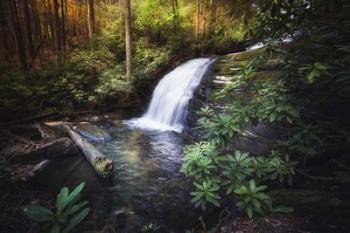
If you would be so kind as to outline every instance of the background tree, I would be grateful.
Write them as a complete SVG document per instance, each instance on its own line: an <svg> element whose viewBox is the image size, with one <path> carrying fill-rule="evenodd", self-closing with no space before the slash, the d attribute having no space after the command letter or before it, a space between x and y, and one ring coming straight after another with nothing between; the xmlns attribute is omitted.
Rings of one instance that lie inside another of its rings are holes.
<svg viewBox="0 0 350 233"><path fill-rule="evenodd" d="M127 79L131 79L131 74L132 64L131 60L132 58L131 31L131 17L130 0L124 0L123 9L124 13L125 29L125 39L126 59L126 77Z"/></svg>

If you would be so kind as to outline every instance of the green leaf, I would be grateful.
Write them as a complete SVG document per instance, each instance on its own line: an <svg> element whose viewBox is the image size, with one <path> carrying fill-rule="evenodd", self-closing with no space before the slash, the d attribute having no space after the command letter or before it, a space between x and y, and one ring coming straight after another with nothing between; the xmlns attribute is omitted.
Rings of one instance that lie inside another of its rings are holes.
<svg viewBox="0 0 350 233"><path fill-rule="evenodd" d="M253 216L253 210L251 206L248 206L246 210L246 212L249 218L252 218Z"/></svg>
<svg viewBox="0 0 350 233"><path fill-rule="evenodd" d="M66 201L69 191L67 187L63 187L60 191L58 195L57 194L56 206L58 213L61 213L62 211L68 203L67 204L67 199Z"/></svg>
<svg viewBox="0 0 350 233"><path fill-rule="evenodd" d="M28 205L22 207L25 214L27 215L34 220L40 222L44 222L51 221L54 217L54 213L49 209L45 207L39 206Z"/></svg>
<svg viewBox="0 0 350 233"><path fill-rule="evenodd" d="M83 210L78 214L70 220L68 226L63 229L62 233L68 233L70 232L78 225L84 220L90 211L90 208L86 208Z"/></svg>
<svg viewBox="0 0 350 233"><path fill-rule="evenodd" d="M61 229L60 225L56 223L57 224L54 224L50 230L50 233L60 233L60 229Z"/></svg>

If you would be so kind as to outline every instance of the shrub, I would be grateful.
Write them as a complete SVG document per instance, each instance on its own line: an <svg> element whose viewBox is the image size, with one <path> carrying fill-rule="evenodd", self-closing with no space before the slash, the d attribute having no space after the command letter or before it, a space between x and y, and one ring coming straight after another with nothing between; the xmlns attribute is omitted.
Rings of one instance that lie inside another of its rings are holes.
<svg viewBox="0 0 350 233"><path fill-rule="evenodd" d="M55 212L45 207L37 205L28 205L23 207L24 213L34 220L43 224L44 229L49 229L50 233L67 233L74 232L78 226L87 216L90 211L90 208L86 207L88 205L88 201L78 202L81 196L81 192L84 186L84 183L80 183L71 193L67 187L62 188L58 195L57 195L55 207Z"/></svg>

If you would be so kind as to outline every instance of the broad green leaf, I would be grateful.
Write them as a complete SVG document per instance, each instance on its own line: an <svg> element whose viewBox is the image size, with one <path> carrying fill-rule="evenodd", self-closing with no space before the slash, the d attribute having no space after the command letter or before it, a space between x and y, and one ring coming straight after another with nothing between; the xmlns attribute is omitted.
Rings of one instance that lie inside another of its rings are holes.
<svg viewBox="0 0 350 233"><path fill-rule="evenodd" d="M90 211L90 208L86 208L83 210L78 214L70 220L68 226L63 229L62 233L67 233L71 232L74 228L84 220Z"/></svg>
<svg viewBox="0 0 350 233"><path fill-rule="evenodd" d="M24 212L24 213L34 220L40 222L44 222L52 220L54 217L54 213L49 209L45 207L39 206L28 205L22 207Z"/></svg>

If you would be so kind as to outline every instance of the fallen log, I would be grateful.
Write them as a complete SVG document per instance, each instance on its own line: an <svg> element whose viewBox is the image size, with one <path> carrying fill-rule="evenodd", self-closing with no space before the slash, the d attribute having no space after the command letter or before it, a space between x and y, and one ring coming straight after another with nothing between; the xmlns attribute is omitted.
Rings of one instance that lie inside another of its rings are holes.
<svg viewBox="0 0 350 233"><path fill-rule="evenodd" d="M113 165L112 160L109 159L104 155L100 152L90 143L67 125L62 126L73 141L78 147L84 155L85 157L92 166L98 175L102 176L104 178L109 176L112 172Z"/></svg>
<svg viewBox="0 0 350 233"><path fill-rule="evenodd" d="M3 149L0 153L3 157L8 159L14 162L20 162L36 160L43 159L51 159L67 157L74 156L80 153L75 144L69 138L65 137L66 138L61 138L45 144L39 146L35 148L28 148L24 146L15 146Z"/></svg>

